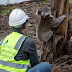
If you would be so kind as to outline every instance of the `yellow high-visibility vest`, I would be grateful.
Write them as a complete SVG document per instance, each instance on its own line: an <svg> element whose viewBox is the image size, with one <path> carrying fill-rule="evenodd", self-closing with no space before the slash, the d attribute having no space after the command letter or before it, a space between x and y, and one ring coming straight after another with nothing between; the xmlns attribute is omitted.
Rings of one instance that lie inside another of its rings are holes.
<svg viewBox="0 0 72 72"><path fill-rule="evenodd" d="M4 70L1 72L26 72L30 64L30 59L26 60L22 60L16 61L14 58L20 48L22 44L25 39L26 38L28 38L22 34L16 32L12 32L11 34L6 37L6 38L1 41L0 46L0 70Z"/></svg>

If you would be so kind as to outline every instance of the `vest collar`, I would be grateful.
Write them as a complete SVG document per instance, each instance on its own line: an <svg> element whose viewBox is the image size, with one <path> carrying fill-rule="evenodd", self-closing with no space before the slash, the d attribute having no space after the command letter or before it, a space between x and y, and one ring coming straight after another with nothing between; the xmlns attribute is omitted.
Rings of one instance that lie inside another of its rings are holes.
<svg viewBox="0 0 72 72"><path fill-rule="evenodd" d="M21 31L14 30L14 32L17 32L24 35Z"/></svg>

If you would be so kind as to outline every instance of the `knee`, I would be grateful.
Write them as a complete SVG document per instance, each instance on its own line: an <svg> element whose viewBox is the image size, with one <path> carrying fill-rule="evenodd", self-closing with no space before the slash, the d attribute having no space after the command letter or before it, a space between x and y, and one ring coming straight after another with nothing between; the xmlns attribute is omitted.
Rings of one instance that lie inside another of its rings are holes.
<svg viewBox="0 0 72 72"><path fill-rule="evenodd" d="M47 62L43 62L43 63L46 67L50 67L51 69L51 65Z"/></svg>
<svg viewBox="0 0 72 72"><path fill-rule="evenodd" d="M51 71L51 65L47 62L43 62L44 67L49 70L49 72Z"/></svg>

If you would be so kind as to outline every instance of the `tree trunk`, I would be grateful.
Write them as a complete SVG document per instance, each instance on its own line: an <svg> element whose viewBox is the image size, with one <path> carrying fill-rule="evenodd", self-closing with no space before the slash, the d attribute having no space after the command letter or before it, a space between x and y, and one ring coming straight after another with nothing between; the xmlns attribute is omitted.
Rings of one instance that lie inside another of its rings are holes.
<svg viewBox="0 0 72 72"><path fill-rule="evenodd" d="M56 56L61 55L66 51L63 51L65 43L66 43L67 37L68 23L68 14L69 4L69 0L49 0L49 2L51 6L52 11L52 15L57 18L58 17L60 17L60 15L67 14L66 18L63 20L59 26L53 29L55 32L55 33L51 39L47 42L44 42L43 45L43 54L41 59L43 60L41 61L48 61L49 62L50 61L51 62L53 58L53 54L55 58Z"/></svg>
<svg viewBox="0 0 72 72"><path fill-rule="evenodd" d="M56 34L58 34L64 37L59 43L58 45L60 45L56 47L59 48L61 52L59 53L61 53L67 39L67 35L68 25L68 13L69 9L68 11L69 7L69 0L55 0L55 5L56 17L58 17L63 14L67 14L67 16L62 22L56 29Z"/></svg>

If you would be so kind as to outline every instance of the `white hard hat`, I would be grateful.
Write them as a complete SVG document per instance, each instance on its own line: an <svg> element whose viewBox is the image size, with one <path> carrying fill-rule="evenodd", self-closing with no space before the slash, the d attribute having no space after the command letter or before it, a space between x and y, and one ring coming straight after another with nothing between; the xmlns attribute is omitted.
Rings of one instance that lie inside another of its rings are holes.
<svg viewBox="0 0 72 72"><path fill-rule="evenodd" d="M31 17L28 17L24 11L20 9L15 9L10 13L9 18L9 25L12 26L19 26L26 22L27 19Z"/></svg>

